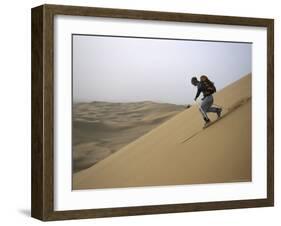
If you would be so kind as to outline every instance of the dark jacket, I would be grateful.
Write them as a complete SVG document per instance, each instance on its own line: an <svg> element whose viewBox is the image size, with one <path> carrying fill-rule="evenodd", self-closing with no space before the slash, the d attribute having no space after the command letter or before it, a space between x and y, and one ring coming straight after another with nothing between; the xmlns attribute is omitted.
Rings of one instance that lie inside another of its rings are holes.
<svg viewBox="0 0 281 226"><path fill-rule="evenodd" d="M202 91L203 95L203 99L207 96L213 95L208 93L207 93L205 89L204 88L203 84L200 82L198 82L197 87L197 92L195 98L196 100L198 98Z"/></svg>

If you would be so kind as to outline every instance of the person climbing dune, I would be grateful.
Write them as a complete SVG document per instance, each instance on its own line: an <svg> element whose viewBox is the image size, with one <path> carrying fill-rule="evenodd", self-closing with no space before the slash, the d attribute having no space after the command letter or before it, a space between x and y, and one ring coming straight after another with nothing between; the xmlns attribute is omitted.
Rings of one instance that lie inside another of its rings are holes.
<svg viewBox="0 0 281 226"><path fill-rule="evenodd" d="M217 92L216 91L216 87L215 87L213 82L209 80L207 76L206 75L202 75L200 78L200 81L198 81L196 77L192 77L191 81L192 85L193 85L197 87L197 91L194 101L196 101L202 91L203 95L203 96L200 108L200 111L202 115L206 125L211 122L207 114L209 112L216 113L218 118L221 117L222 108L220 108L212 106L214 102L213 93Z"/></svg>

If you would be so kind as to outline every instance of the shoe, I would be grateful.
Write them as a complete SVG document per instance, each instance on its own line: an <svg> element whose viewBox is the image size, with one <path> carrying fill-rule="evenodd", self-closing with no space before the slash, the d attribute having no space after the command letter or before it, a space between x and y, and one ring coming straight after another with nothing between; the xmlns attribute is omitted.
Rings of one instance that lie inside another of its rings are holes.
<svg viewBox="0 0 281 226"><path fill-rule="evenodd" d="M221 116L222 108L219 108L217 112L217 117L220 118Z"/></svg>
<svg viewBox="0 0 281 226"><path fill-rule="evenodd" d="M204 118L205 124L205 126L209 123L211 122L209 118Z"/></svg>

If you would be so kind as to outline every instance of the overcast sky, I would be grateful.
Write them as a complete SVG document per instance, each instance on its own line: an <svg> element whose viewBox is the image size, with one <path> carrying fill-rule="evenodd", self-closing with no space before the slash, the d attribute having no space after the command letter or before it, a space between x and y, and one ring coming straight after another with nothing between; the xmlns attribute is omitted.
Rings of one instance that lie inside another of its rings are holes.
<svg viewBox="0 0 281 226"><path fill-rule="evenodd" d="M246 43L213 42L203 41L152 39L134 38L91 36L73 35L73 102L80 102L102 101L115 102L133 102L149 100L151 101L178 104L186 104L191 103L196 93L196 89L191 85L190 81L191 77L206 74L215 84L218 90L235 81L247 74L251 72L251 44Z"/></svg>

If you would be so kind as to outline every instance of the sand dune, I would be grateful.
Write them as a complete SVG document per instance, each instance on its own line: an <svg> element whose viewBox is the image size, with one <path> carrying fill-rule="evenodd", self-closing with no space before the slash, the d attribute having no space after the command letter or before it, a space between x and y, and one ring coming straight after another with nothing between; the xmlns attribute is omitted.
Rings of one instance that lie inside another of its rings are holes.
<svg viewBox="0 0 281 226"><path fill-rule="evenodd" d="M76 172L87 168L91 166L115 152L159 125L184 109L184 106L160 103L156 103L148 101L143 102L129 103L92 102L90 103L78 103L73 105L73 171Z"/></svg>
<svg viewBox="0 0 281 226"><path fill-rule="evenodd" d="M91 167L73 175L73 189L111 188L124 187L147 186L156 186L186 184L251 181L251 75L247 75L238 81L232 84L215 94L215 102L223 107L226 111L236 105L229 114L216 123L206 129L202 130L203 122L196 106L193 106L189 109L178 114L174 117L147 133L143 136ZM191 136L193 136L189 141L182 142ZM214 119L215 115L210 118Z"/></svg>

